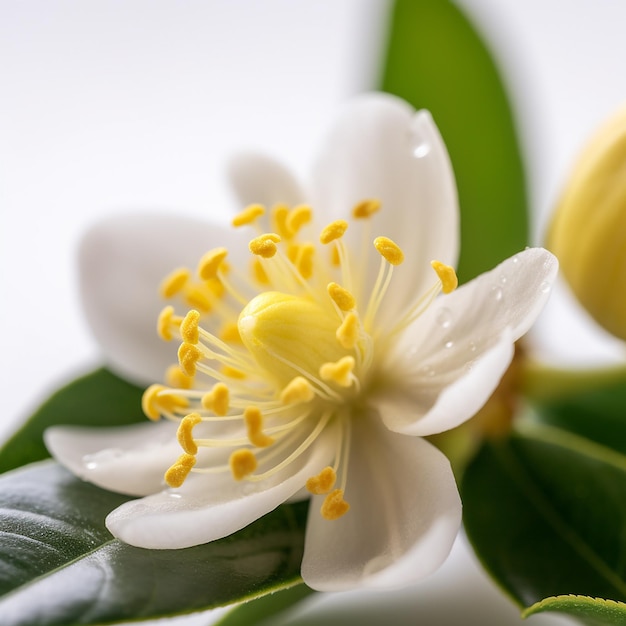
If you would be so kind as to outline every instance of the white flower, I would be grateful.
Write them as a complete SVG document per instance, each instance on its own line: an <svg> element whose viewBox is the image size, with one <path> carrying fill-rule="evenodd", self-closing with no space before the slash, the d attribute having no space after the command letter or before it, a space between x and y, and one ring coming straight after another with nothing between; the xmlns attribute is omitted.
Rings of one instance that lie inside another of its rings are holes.
<svg viewBox="0 0 626 626"><path fill-rule="evenodd" d="M458 249L458 214L454 180L445 148L428 112L414 113L407 104L384 95L362 97L346 109L331 135L307 194L279 164L260 157L243 157L233 164L233 181L244 206L255 201L274 208L269 221L261 205L251 205L234 219L239 229L200 225L178 220L114 220L91 233L84 248L83 288L87 313L114 367L137 380L164 360L145 338L155 270L161 273L172 257L198 254L199 241L210 250L199 263L197 280L186 270L174 270L161 286L164 293L194 306L183 318L168 306L159 317L160 335L181 337L180 369L169 373L169 386L150 386L143 399L147 414L160 422L95 432L82 428L55 428L47 432L47 444L56 457L78 475L108 489L146 497L126 503L108 515L107 526L119 539L146 548L180 548L214 540L235 532L307 488L312 496L302 568L303 579L316 590L339 590L362 586L384 588L410 584L435 570L447 556L461 521L461 503L447 458L421 437L450 429L471 417L489 397L512 359L514 341L527 331L545 302L558 266L553 256L541 249L528 249L457 290L454 270Z"/></svg>

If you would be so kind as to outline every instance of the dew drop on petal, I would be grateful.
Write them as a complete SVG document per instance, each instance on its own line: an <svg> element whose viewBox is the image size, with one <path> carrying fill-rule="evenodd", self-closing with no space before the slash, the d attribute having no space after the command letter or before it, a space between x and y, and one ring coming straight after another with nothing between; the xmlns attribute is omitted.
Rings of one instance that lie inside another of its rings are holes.
<svg viewBox="0 0 626 626"><path fill-rule="evenodd" d="M454 345L454 343L451 339L444 344L444 348L449 349L451 349Z"/></svg>
<svg viewBox="0 0 626 626"><path fill-rule="evenodd" d="M468 348L471 353L472 353L476 352L477 348L477 347L474 341L470 341L468 345Z"/></svg>
<svg viewBox="0 0 626 626"><path fill-rule="evenodd" d="M435 371L433 367L429 365L424 365L421 369L421 373L423 376L430 377L434 377L436 372Z"/></svg>
<svg viewBox="0 0 626 626"><path fill-rule="evenodd" d="M451 311L445 307L440 309L437 313L436 317L436 321L439 326L445 329L450 327L452 319Z"/></svg>
<svg viewBox="0 0 626 626"><path fill-rule="evenodd" d="M491 288L491 297L497 302L498 302L502 301L503 297L503 291L501 287L496 285Z"/></svg>
<svg viewBox="0 0 626 626"><path fill-rule="evenodd" d="M548 294L551 290L551 284L547 281L543 281L540 285L540 292Z"/></svg>
<svg viewBox="0 0 626 626"><path fill-rule="evenodd" d="M95 453L82 456L82 462L86 469L91 470L96 470L101 464L123 457L124 451L120 448L106 448Z"/></svg>
<svg viewBox="0 0 626 626"><path fill-rule="evenodd" d="M517 255L512 258L512 263L517 264L519 263L519 259Z"/></svg>

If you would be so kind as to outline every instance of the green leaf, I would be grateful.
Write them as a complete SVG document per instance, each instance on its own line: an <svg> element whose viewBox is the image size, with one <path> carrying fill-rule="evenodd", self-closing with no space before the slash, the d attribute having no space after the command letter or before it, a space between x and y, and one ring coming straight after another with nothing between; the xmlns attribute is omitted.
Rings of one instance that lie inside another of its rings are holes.
<svg viewBox="0 0 626 626"><path fill-rule="evenodd" d="M459 277L462 283L494 266L505 258L523 249L527 242L527 201L523 166L511 111L503 84L489 52L472 26L460 10L447 0L398 0L393 11L388 47L382 80L382 89L405 99L416 107L430 110L448 147L457 180L461 210L462 239Z"/></svg>
<svg viewBox="0 0 626 626"><path fill-rule="evenodd" d="M545 426L529 425L509 440L494 444L486 444L466 470L461 486L467 534L483 564L504 590L522 607L528 607L549 597L574 594L626 602L626 457L575 435Z"/></svg>
<svg viewBox="0 0 626 626"><path fill-rule="evenodd" d="M76 380L54 393L21 427L0 449L0 473L50 456L43 443L43 431L50 426L60 424L107 426L125 425L142 421L146 419L141 410L141 399L143 390L119 378L106 369L102 368Z"/></svg>
<svg viewBox="0 0 626 626"><path fill-rule="evenodd" d="M545 599L529 608L522 613L522 617L528 617L535 614L548 611L555 611L565 613L581 619L589 626L609 626L614 625L619 626L626 623L626 604L608 600L583 596L559 596Z"/></svg>
<svg viewBox="0 0 626 626"><path fill-rule="evenodd" d="M540 421L572 432L626 455L626 369L620 367L611 369L585 373L571 373L572 382L577 384L577 389L570 389L568 393L553 397L538 398L534 402L537 417Z"/></svg>
<svg viewBox="0 0 626 626"><path fill-rule="evenodd" d="M257 597L301 582L300 573L307 508L307 502L282 506L244 529L219 541L182 550L147 550L132 547L112 538L103 525L105 514L129 498L99 489L74 477L51 460L6 473L0 479L0 611L3 626L64 626L123 622L190 613Z"/></svg>
<svg viewBox="0 0 626 626"><path fill-rule="evenodd" d="M304 584L300 584L265 596L252 602L242 604L235 608L216 624L216 626L248 626L252 624L259 626L263 624L272 624L278 616L315 592ZM274 620L269 623L269 619Z"/></svg>

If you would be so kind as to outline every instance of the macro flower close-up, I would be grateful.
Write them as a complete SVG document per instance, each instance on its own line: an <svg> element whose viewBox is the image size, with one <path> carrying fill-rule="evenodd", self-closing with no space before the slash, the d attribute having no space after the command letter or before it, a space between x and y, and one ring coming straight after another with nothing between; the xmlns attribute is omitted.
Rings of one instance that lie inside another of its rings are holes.
<svg viewBox="0 0 626 626"><path fill-rule="evenodd" d="M556 258L541 248L528 248L458 288L455 271L459 241L456 187L446 148L429 113L417 112L398 98L372 93L347 104L323 147L306 186L275 161L256 155L243 155L232 161L230 173L240 205L229 225L196 223L173 217L117 217L92 228L83 245L81 282L86 313L112 365L131 380L155 382L144 393L145 424L100 430L58 426L47 431L46 442L55 458L77 475L106 489L143 498L126 502L107 516L107 528L123 542L146 548L184 548L229 536L287 501L311 497L301 575L310 587L320 590L399 587L421 579L439 567L449 553L461 522L461 503L449 461L425 437L452 429L472 417L490 397L513 358L514 343L528 330L546 302L557 271ZM157 321L154 306L160 274L162 303ZM178 348L178 364L167 367L174 343ZM136 300L136 291L154 288L154 296ZM164 345L152 343L156 325Z"/></svg>

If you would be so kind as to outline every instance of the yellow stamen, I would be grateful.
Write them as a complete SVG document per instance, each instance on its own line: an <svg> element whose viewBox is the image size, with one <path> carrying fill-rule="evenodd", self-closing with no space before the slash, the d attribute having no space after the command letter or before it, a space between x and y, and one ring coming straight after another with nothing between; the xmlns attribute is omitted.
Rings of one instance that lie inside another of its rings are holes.
<svg viewBox="0 0 626 626"><path fill-rule="evenodd" d="M247 449L241 449L235 451L230 455L229 464L232 474L235 480L239 481L251 474L257 469L257 460L253 453Z"/></svg>
<svg viewBox="0 0 626 626"><path fill-rule="evenodd" d="M157 322L157 333L164 341L170 341L173 339L172 328L178 329L183 318L174 315L174 309L171 305L167 305L160 313Z"/></svg>
<svg viewBox="0 0 626 626"><path fill-rule="evenodd" d="M346 316L342 323L336 331L336 337L343 348L350 349L354 348L358 340L360 329L359 319L354 312L350 312Z"/></svg>
<svg viewBox="0 0 626 626"><path fill-rule="evenodd" d="M337 220L332 222L325 227L320 234L320 242L323 244L327 244L343 236L348 227L348 223L344 220Z"/></svg>
<svg viewBox="0 0 626 626"><path fill-rule="evenodd" d="M198 448L193 436L193 428L203 420L198 413L192 413L185 416L180 423L177 432L177 439L183 450L190 455L196 455Z"/></svg>
<svg viewBox="0 0 626 626"><path fill-rule="evenodd" d="M276 244L280 242L281 240L280 236L274 233L266 233L253 239L249 243L249 250L254 254L266 258L271 258L276 254L277 250Z"/></svg>
<svg viewBox="0 0 626 626"><path fill-rule="evenodd" d="M225 376L236 379L246 379L246 374L242 371L233 367L226 365L221 367L221 371Z"/></svg>
<svg viewBox="0 0 626 626"><path fill-rule="evenodd" d="M321 495L329 493L336 481L336 472L332 467L327 466L316 476L309 478L306 482L306 487L309 492L315 495Z"/></svg>
<svg viewBox="0 0 626 626"><path fill-rule="evenodd" d="M374 240L374 245L377 251L392 265L398 265L402 263L404 259L404 253L398 245L389 238L380 236Z"/></svg>
<svg viewBox="0 0 626 626"><path fill-rule="evenodd" d="M169 387L184 389L192 389L194 379L182 372L182 371L178 365L172 365L166 370L165 379Z"/></svg>
<svg viewBox="0 0 626 626"><path fill-rule="evenodd" d="M214 412L217 416L224 416L228 413L229 407L229 388L223 383L216 383L210 391L203 395L201 402L203 407Z"/></svg>
<svg viewBox="0 0 626 626"><path fill-rule="evenodd" d="M314 265L314 257L315 247L311 244L302 244L299 248L296 262L296 266L301 276L306 280L312 277Z"/></svg>
<svg viewBox="0 0 626 626"><path fill-rule="evenodd" d="M289 209L286 205L278 204L273 207L272 210L271 221L273 229L282 237L280 238L288 239L290 235L287 225L287 220L289 213Z"/></svg>
<svg viewBox="0 0 626 626"><path fill-rule="evenodd" d="M274 442L274 438L266 435L262 432L263 424L263 418L260 409L254 406L248 406L244 411L244 420L246 424L248 438L253 445L259 447L266 447L270 445Z"/></svg>
<svg viewBox="0 0 626 626"><path fill-rule="evenodd" d="M185 286L190 277L190 271L186 268L178 268L166 276L161 283L159 290L162 297L166 299L172 298L174 296Z"/></svg>
<svg viewBox="0 0 626 626"><path fill-rule="evenodd" d="M232 225L235 227L239 227L245 225L250 224L265 213L265 209L263 205L257 204L251 204L235 216L232 220Z"/></svg>
<svg viewBox="0 0 626 626"><path fill-rule="evenodd" d="M438 276L442 284L442 290L445 295L455 290L458 285L458 279L453 267L434 260L431 265Z"/></svg>
<svg viewBox="0 0 626 626"><path fill-rule="evenodd" d="M254 279L261 285L266 285L270 284L269 278L263 266L263 265L258 257L253 257L252 264L251 268Z"/></svg>
<svg viewBox="0 0 626 626"><path fill-rule="evenodd" d="M241 337L239 333L238 326L236 322L226 322L221 329L219 334L219 338L223 341L231 343L236 343L241 344L242 342Z"/></svg>
<svg viewBox="0 0 626 626"><path fill-rule="evenodd" d="M188 306L199 309L204 313L210 312L212 308L212 302L208 291L202 284L187 284L184 289L184 293L185 301Z"/></svg>
<svg viewBox="0 0 626 626"><path fill-rule="evenodd" d="M188 376L192 377L195 375L197 362L202 358L202 353L195 345L184 342L180 346L178 352L179 365L180 365L182 371Z"/></svg>
<svg viewBox="0 0 626 626"><path fill-rule="evenodd" d="M209 280L216 277L221 265L228 253L227 248L220 247L211 250L204 254L202 258L200 259L197 270L197 274L204 280Z"/></svg>
<svg viewBox="0 0 626 626"><path fill-rule="evenodd" d="M168 485L175 488L180 487L184 482L196 462L195 456L185 453L178 458L178 460L165 472L165 480Z"/></svg>
<svg viewBox="0 0 626 626"><path fill-rule="evenodd" d="M354 358L350 356L346 356L334 363L330 362L323 364L320 368L319 373L322 379L326 381L332 381L342 387L349 387L352 383L352 374L355 364Z"/></svg>
<svg viewBox="0 0 626 626"><path fill-rule="evenodd" d="M341 310L345 312L353 309L356 305L356 301L353 295L348 290L333 282L328 284L327 289L328 293L331 298L339 308Z"/></svg>
<svg viewBox="0 0 626 626"><path fill-rule="evenodd" d="M215 277L210 279L205 282L205 285L209 292L219 299L224 295L226 291L224 285L219 278ZM220 267L220 271L222 274L226 274L227 265L224 261Z"/></svg>
<svg viewBox="0 0 626 626"><path fill-rule="evenodd" d="M295 404L310 402L315 396L313 388L309 382L303 377L297 376L283 389L280 395L280 400L285 404Z"/></svg>
<svg viewBox="0 0 626 626"><path fill-rule="evenodd" d="M341 259L338 248L335 246L331 248L330 253L330 261L332 266L336 267L340 267L341 263Z"/></svg>
<svg viewBox="0 0 626 626"><path fill-rule="evenodd" d="M353 207L352 213L353 217L357 219L362 218L368 218L379 210L381 206L381 202L376 199L367 199L360 202Z"/></svg>
<svg viewBox="0 0 626 626"><path fill-rule="evenodd" d="M157 421L163 413L171 413L179 409L188 407L188 400L180 395L168 394L158 395L167 390L164 386L157 384L153 384L144 391L142 398L142 409L145 415L153 421Z"/></svg>
<svg viewBox="0 0 626 626"><path fill-rule="evenodd" d="M311 221L312 217L312 210L310 206L306 205L301 205L292 209L287 215L285 225L291 237L296 236L302 226Z"/></svg>
<svg viewBox="0 0 626 626"><path fill-rule="evenodd" d="M187 313L180 326L180 331L182 339L189 344L197 344L199 340L199 325L200 313L197 311L192 309Z"/></svg>
<svg viewBox="0 0 626 626"><path fill-rule="evenodd" d="M347 513L351 506L343 499L344 492L340 489L336 489L328 494L324 501L320 511L322 516L329 521L335 520Z"/></svg>

